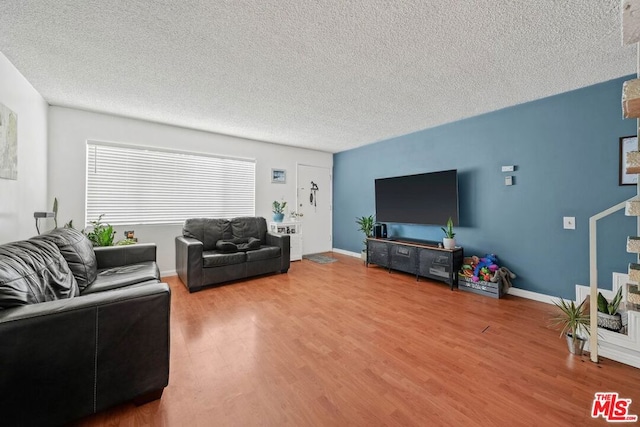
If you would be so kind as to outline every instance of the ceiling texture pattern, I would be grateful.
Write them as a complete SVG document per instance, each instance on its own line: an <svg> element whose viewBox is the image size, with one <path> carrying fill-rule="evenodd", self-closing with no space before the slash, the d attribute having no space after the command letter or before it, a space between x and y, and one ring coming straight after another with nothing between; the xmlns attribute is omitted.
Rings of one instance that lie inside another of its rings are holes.
<svg viewBox="0 0 640 427"><path fill-rule="evenodd" d="M620 0L484 0L466 1L404 0L260 0L177 0L157 1L71 0L45 1L3 0L0 4L0 50L50 104L89 110L333 153L635 73L635 47L621 45Z"/></svg>

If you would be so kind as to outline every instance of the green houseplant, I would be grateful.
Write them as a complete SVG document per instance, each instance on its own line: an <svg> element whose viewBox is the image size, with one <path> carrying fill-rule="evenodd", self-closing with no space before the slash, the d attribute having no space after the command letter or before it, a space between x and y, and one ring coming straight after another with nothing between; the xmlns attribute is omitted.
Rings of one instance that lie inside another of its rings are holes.
<svg viewBox="0 0 640 427"><path fill-rule="evenodd" d="M451 217L449 217L447 222L446 227L440 227L444 233L443 244L444 249L455 249L455 234L453 230L453 221Z"/></svg>
<svg viewBox="0 0 640 427"><path fill-rule="evenodd" d="M610 303L599 291L597 298L597 304L598 308L597 319L598 326L610 330L617 332L622 328L622 321L621 316L618 312L619 305L622 301L622 288L619 288Z"/></svg>
<svg viewBox="0 0 640 427"><path fill-rule="evenodd" d="M288 202L284 201L280 202L276 200L277 201L273 201L272 205L273 219L276 222L282 222L284 217L284 210Z"/></svg>
<svg viewBox="0 0 640 427"><path fill-rule="evenodd" d="M366 251L367 239L373 235L374 222L375 222L373 214L368 216L356 217L356 223L359 227L358 231L365 233L365 238L363 241L362 257L366 262Z"/></svg>
<svg viewBox="0 0 640 427"><path fill-rule="evenodd" d="M91 231L87 232L86 229L83 232L91 242L95 246L113 246L113 242L115 234L115 232L112 226L106 223L102 223L102 219L105 214L101 214L96 221L91 221Z"/></svg>
<svg viewBox="0 0 640 427"><path fill-rule="evenodd" d="M561 313L553 319L556 326L562 326L560 337L566 336L568 347L571 354L582 355L584 345L586 341L586 337L590 335L590 317L585 304L587 299L583 300L578 306L574 301L568 302L563 299L560 299L552 302L560 309Z"/></svg>

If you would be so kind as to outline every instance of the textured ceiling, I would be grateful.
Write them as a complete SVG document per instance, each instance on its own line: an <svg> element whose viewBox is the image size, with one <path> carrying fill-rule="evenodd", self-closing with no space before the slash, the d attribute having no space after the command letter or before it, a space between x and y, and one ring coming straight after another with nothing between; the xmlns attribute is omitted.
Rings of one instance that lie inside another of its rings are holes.
<svg viewBox="0 0 640 427"><path fill-rule="evenodd" d="M271 142L335 152L593 84L635 72L635 46L621 47L620 0L486 0L482 1L388 0L272 0L250 1L193 0L159 1L70 0L46 1L2 0L0 7L0 50L51 104L120 115Z"/></svg>

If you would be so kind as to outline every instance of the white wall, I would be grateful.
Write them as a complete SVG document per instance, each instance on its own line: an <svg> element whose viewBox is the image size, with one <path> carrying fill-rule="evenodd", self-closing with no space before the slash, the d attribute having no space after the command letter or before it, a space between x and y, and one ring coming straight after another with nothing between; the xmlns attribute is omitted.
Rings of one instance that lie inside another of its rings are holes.
<svg viewBox="0 0 640 427"><path fill-rule="evenodd" d="M296 164L301 163L333 168L333 155L328 153L273 144L131 119L67 108L52 106L49 110L49 149L48 196L51 203L56 196L59 202L58 223L63 224L73 218L74 228L83 228L85 219L86 145L87 140L106 141L243 157L256 159L256 215L271 219L271 203L282 198L294 207L296 192ZM125 229L134 229L140 242L156 242L158 249L158 263L162 274L173 274L175 270L175 236L181 234L181 224L171 225L144 226L140 225L116 227L118 239ZM270 178L271 168L281 168L287 171L287 184L272 184Z"/></svg>
<svg viewBox="0 0 640 427"><path fill-rule="evenodd" d="M1 52L0 54L0 102L17 114L18 162L17 180L0 179L0 244L28 238L36 234L33 212L38 211L50 210L52 206L47 204L47 186L46 182L47 166L47 104L41 96Z"/></svg>

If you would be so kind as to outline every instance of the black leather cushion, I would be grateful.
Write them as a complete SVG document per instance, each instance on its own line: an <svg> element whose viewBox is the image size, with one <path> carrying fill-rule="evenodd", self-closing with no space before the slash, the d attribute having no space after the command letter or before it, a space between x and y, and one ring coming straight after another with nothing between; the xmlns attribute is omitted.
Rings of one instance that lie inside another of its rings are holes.
<svg viewBox="0 0 640 427"><path fill-rule="evenodd" d="M67 263L54 243L41 238L34 238L29 240L5 244L0 246L0 308L7 308L73 297L79 294L78 285Z"/></svg>
<svg viewBox="0 0 640 427"><path fill-rule="evenodd" d="M262 245L266 243L266 237L267 227L266 220L261 217L239 217L231 219L231 229L234 239L243 238L248 238L252 237L260 240Z"/></svg>
<svg viewBox="0 0 640 427"><path fill-rule="evenodd" d="M216 244L216 250L217 250L224 253L233 253L238 252L238 247L234 242L223 240L219 240Z"/></svg>
<svg viewBox="0 0 640 427"><path fill-rule="evenodd" d="M244 263L247 257L245 252L240 252L228 254L223 254L216 251L205 251L203 254L203 268L214 267L219 267L228 265Z"/></svg>
<svg viewBox="0 0 640 427"><path fill-rule="evenodd" d="M96 280L82 292L83 295L129 286L147 281L159 281L160 277L156 263L152 261L145 262L103 269L99 270Z"/></svg>
<svg viewBox="0 0 640 427"><path fill-rule="evenodd" d="M281 256L281 251L279 247L273 246L263 246L257 250L252 250L254 251L247 252L247 262L257 261L274 258L277 258Z"/></svg>
<svg viewBox="0 0 640 427"><path fill-rule="evenodd" d="M58 228L38 237L43 239L52 241L59 248L60 252L67 262L77 282L81 292L96 279L97 273L97 262L93 247L90 241L84 234L77 230L70 228Z"/></svg>
<svg viewBox="0 0 640 427"><path fill-rule="evenodd" d="M194 218L192 219L187 219L183 226L183 236L197 239L203 243L203 250L206 251L214 250L218 240L231 240L233 237L229 220L224 219L206 218Z"/></svg>

